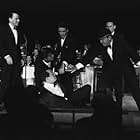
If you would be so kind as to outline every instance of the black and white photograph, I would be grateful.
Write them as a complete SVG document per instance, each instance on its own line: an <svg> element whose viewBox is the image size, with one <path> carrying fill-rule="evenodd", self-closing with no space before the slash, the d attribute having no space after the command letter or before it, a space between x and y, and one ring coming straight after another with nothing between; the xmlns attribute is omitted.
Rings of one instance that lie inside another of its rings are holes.
<svg viewBox="0 0 140 140"><path fill-rule="evenodd" d="M0 5L0 140L42 140L46 139L51 140L64 140L68 139L73 140L101 140L105 139L112 140L136 140L140 139L140 43L139 39L140 33L140 5L138 0L133 1L111 0L10 0L3 0Z"/></svg>

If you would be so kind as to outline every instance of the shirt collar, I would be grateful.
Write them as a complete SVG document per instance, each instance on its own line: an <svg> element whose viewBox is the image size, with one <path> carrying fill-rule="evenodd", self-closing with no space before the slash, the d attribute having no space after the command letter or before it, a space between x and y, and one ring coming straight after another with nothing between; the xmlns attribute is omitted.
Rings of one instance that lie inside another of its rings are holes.
<svg viewBox="0 0 140 140"><path fill-rule="evenodd" d="M65 40L66 39L66 35L63 39L62 37L61 40Z"/></svg>
<svg viewBox="0 0 140 140"><path fill-rule="evenodd" d="M111 33L112 37L115 33L115 31Z"/></svg>
<svg viewBox="0 0 140 140"><path fill-rule="evenodd" d="M10 28L13 30L14 30L14 26L10 23L9 24Z"/></svg>
<svg viewBox="0 0 140 140"><path fill-rule="evenodd" d="M110 44L112 48L113 42L113 41L112 39L110 43Z"/></svg>

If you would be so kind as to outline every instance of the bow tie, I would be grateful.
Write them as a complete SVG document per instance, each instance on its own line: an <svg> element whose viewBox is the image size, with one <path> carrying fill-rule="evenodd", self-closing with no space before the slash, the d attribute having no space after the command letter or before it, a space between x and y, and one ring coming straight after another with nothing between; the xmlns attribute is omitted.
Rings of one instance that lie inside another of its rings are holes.
<svg viewBox="0 0 140 140"><path fill-rule="evenodd" d="M111 49L112 48L111 45L109 45L106 47Z"/></svg>
<svg viewBox="0 0 140 140"><path fill-rule="evenodd" d="M12 29L17 30L17 27L16 26Z"/></svg>
<svg viewBox="0 0 140 140"><path fill-rule="evenodd" d="M61 38L63 40L66 38Z"/></svg>

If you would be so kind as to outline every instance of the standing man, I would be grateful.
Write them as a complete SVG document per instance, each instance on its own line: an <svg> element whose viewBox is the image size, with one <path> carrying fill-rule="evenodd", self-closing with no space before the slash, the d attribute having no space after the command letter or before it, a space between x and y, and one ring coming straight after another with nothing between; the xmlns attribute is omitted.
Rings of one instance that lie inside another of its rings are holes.
<svg viewBox="0 0 140 140"><path fill-rule="evenodd" d="M0 58L0 63L2 70L1 74L0 93L0 105L3 106L3 99L8 88L22 87L21 72L22 69L21 64L21 59L22 59L21 55L20 46L23 42L22 41L22 35L18 28L20 20L20 18L19 14L13 12L9 14L8 20L9 24L0 28L0 54L1 60Z"/></svg>
<svg viewBox="0 0 140 140"><path fill-rule="evenodd" d="M60 22L58 25L58 37L56 41L56 46L55 44L56 48L55 47L56 51L56 56L60 55L60 63L62 63L62 62L66 64L64 65L70 65L71 63L71 66L76 64L76 50L78 47L78 43L76 39L71 35L67 24L63 22Z"/></svg>
<svg viewBox="0 0 140 140"><path fill-rule="evenodd" d="M68 25L63 22L62 22L58 24L58 36L55 47L55 54L56 58L55 59L59 61L57 67L59 74L61 82L66 88L66 95L64 95L68 98L71 98L73 90L73 86L72 79L71 70L75 69L76 68L75 65L77 63L76 56L76 49L78 46L78 44L76 40L70 35Z"/></svg>
<svg viewBox="0 0 140 140"><path fill-rule="evenodd" d="M105 29L101 31L98 37L99 39L99 44L98 48L99 48L95 58L94 58L93 62L96 63L100 62L101 65L103 65L103 73L101 78L100 79L101 84L102 88L106 88L109 89L114 88L115 90L116 101L121 108L122 106L122 77L124 77L124 80L128 83L133 96L136 102L139 109L140 109L140 89L139 89L135 71L132 61L137 65L139 66L140 64L140 58L136 52L129 46L128 45L122 35L117 34L116 33L115 38L111 35L109 30ZM98 58L98 56L99 55L102 57Z"/></svg>
<svg viewBox="0 0 140 140"><path fill-rule="evenodd" d="M73 90L73 76L76 75L77 72L73 72L78 70L82 67L84 67L84 65L80 63L79 62L77 58L76 51L78 47L79 49L79 44L77 40L70 34L68 26L63 22L62 22L58 24L58 36L55 47L55 54L58 61L59 62L57 67L58 69L58 78L64 89L64 95L65 99L68 99L73 105L80 104L84 105L89 102L90 93L91 87L88 85L86 85L78 90L74 91Z"/></svg>

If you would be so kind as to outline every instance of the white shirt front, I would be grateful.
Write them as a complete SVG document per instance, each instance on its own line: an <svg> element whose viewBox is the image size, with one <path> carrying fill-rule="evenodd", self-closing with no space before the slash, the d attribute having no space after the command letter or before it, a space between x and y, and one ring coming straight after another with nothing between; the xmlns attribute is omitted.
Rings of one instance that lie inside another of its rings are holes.
<svg viewBox="0 0 140 140"><path fill-rule="evenodd" d="M107 51L112 61L113 59L113 52L112 51L113 39L110 44L111 48L109 47L108 46Z"/></svg>
<svg viewBox="0 0 140 140"><path fill-rule="evenodd" d="M66 37L62 38L61 39L61 47L63 47L64 42L66 38Z"/></svg>
<svg viewBox="0 0 140 140"><path fill-rule="evenodd" d="M15 40L16 45L17 44L18 38L18 33L16 29L15 30L14 26L9 23L9 25L13 33Z"/></svg>
<svg viewBox="0 0 140 140"><path fill-rule="evenodd" d="M115 33L115 31L111 33L112 37Z"/></svg>
<svg viewBox="0 0 140 140"><path fill-rule="evenodd" d="M62 47L64 43L64 39L61 39L61 47Z"/></svg>
<svg viewBox="0 0 140 140"><path fill-rule="evenodd" d="M60 84L56 84L54 87L54 84L49 83L45 82L43 82L43 87L48 90L53 94L61 97L64 97L64 94L60 86L58 85Z"/></svg>

